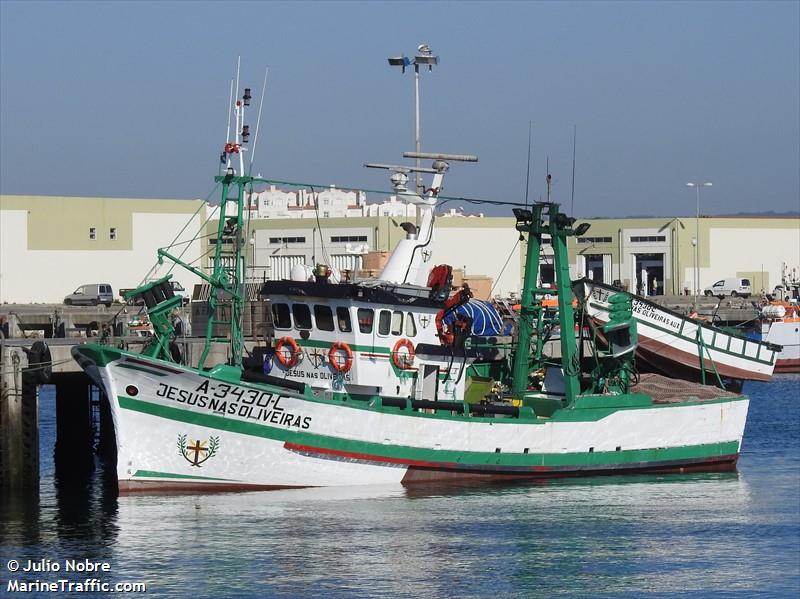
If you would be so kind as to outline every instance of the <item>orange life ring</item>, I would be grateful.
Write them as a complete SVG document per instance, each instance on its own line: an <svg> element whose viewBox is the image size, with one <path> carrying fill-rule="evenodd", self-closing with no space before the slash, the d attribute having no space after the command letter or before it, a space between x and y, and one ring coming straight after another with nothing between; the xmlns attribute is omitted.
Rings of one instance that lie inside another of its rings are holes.
<svg viewBox="0 0 800 599"><path fill-rule="evenodd" d="M292 368L298 363L300 355L300 348L295 339L290 336L285 336L278 340L275 347L275 355L280 364L286 368ZM283 351L287 345L288 347L288 352Z"/></svg>
<svg viewBox="0 0 800 599"><path fill-rule="evenodd" d="M332 367L337 371L341 373L347 373L352 367L354 360L353 353L349 345L345 342L337 341L331 345L328 354L329 361ZM344 358L342 359L339 353L338 353L340 349L344 354Z"/></svg>
<svg viewBox="0 0 800 599"><path fill-rule="evenodd" d="M395 345L392 351L392 362L397 368L403 370L411 368L415 357L415 348L413 342L405 338L401 338ZM404 348L408 351L405 355L401 355L399 350Z"/></svg>

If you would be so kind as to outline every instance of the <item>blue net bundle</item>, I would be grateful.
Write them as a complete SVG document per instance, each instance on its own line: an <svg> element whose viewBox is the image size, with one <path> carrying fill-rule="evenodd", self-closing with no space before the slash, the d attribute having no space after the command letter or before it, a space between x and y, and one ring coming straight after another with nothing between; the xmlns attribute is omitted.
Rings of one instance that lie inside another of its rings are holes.
<svg viewBox="0 0 800 599"><path fill-rule="evenodd" d="M468 303L458 307L444 317L444 323L451 327L456 318L459 314L467 316L472 319L472 329L471 334L478 336L495 336L504 334L504 323L494 306L487 302L475 299L470 299Z"/></svg>

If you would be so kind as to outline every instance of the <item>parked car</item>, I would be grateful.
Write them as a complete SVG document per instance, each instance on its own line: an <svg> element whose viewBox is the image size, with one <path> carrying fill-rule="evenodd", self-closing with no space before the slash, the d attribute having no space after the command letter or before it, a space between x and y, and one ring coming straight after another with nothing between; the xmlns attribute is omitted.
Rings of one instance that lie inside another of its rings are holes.
<svg viewBox="0 0 800 599"><path fill-rule="evenodd" d="M749 297L751 294L751 284L749 279L743 278L726 278L716 282L710 287L704 289L704 296L716 296L721 299L728 295L735 297Z"/></svg>
<svg viewBox="0 0 800 599"><path fill-rule="evenodd" d="M72 293L66 296L62 302L66 305L94 305L103 304L110 307L114 300L111 284L105 284L86 284L79 287Z"/></svg>

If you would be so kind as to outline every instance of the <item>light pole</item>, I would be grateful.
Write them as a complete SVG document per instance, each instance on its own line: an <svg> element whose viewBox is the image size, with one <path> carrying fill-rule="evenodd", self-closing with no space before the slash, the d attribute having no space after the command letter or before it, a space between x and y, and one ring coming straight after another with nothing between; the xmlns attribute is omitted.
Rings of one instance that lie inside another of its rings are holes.
<svg viewBox="0 0 800 599"><path fill-rule="evenodd" d="M415 76L415 149L416 153L421 153L420 128L420 111L419 88L419 79L420 65L427 65L430 71L432 71L433 66L438 64L438 56L433 55L431 48L428 44L420 44L417 49L417 53L413 59L405 56L393 57L389 57L388 61L391 66L400 66L404 74L407 66L413 65ZM416 186L418 192L421 188L421 175L418 171L416 174ZM416 158L416 168L420 169L420 159Z"/></svg>
<svg viewBox="0 0 800 599"><path fill-rule="evenodd" d="M687 186L696 188L696 227L694 245L694 285L695 305L699 292L699 268L698 253L699 241L700 191L700 187L712 187L712 182L687 182Z"/></svg>

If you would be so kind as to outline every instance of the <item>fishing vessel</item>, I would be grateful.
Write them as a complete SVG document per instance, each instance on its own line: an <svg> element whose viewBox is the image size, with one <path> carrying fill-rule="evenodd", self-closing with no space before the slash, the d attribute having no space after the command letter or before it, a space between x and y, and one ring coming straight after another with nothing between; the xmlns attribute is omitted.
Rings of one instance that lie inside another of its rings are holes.
<svg viewBox="0 0 800 599"><path fill-rule="evenodd" d="M405 187L413 166L370 165L389 170L396 195L420 208L420 224L403 223L407 238L401 240L378 278L337 284L328 265L316 265L311 275L264 283L261 293L271 301L277 343L247 348L242 333L244 287L245 199L253 185L270 181L251 176L243 161L245 96L235 103L236 137L226 143L217 177L221 198L213 264L208 272L187 264L168 250L159 250L159 258L190 270L210 285L205 343L197 365L183 365L170 315L180 303L166 276L129 291L127 299L142 298L155 334L140 354L96 342L73 348L73 357L103 390L111 406L117 446L117 475L121 492L208 491L443 481L458 479L516 479L628 473L735 469L750 401L744 396L709 386L641 380L636 373L637 324L629 295L610 296L611 318L602 328L609 347L591 353L592 368L585 370L574 335L561 335L559 359L548 356L543 342L547 328L572 331L575 323L567 253L567 237L584 234L589 224L578 224L551 201L514 207L515 227L508 234L525 238L527 249L518 326L512 337L473 336L469 314L450 316L469 301L469 288L452 289L452 268L435 262L434 213L450 163L476 160L466 155L409 153L405 156L433 161L430 168L418 168L433 181L422 191ZM543 298L554 292L539 285L538 269L543 238L551 238L555 262L557 312L543 306ZM226 342L226 359L212 364L212 346ZM225 339L214 338L220 324L230 331Z"/></svg>
<svg viewBox="0 0 800 599"><path fill-rule="evenodd" d="M643 298L620 291L613 287L587 279L582 279L574 282L574 291L590 320L600 325L608 322L612 308L610 298L622 294L629 295L639 337L637 357L658 370L670 376L706 382L739 386L743 380L767 381L771 378L781 346L769 341L763 342L739 332L718 328L707 322L688 317Z"/></svg>
<svg viewBox="0 0 800 599"><path fill-rule="evenodd" d="M775 367L775 372L800 372L800 309L796 303L778 300L762 307L759 322L762 339L770 343L780 345L782 349L777 356Z"/></svg>

